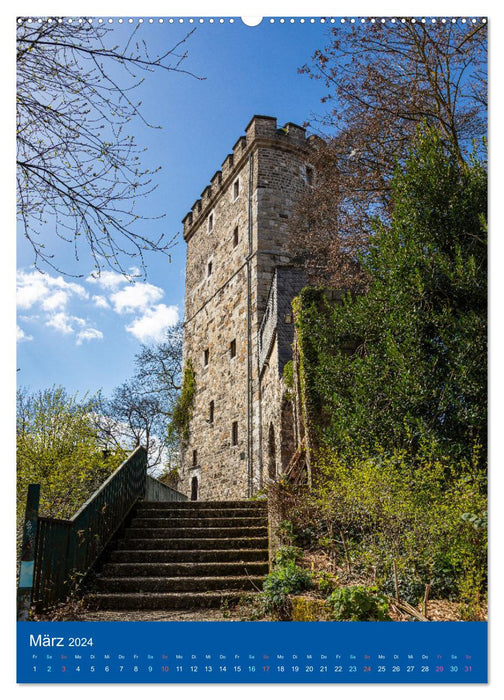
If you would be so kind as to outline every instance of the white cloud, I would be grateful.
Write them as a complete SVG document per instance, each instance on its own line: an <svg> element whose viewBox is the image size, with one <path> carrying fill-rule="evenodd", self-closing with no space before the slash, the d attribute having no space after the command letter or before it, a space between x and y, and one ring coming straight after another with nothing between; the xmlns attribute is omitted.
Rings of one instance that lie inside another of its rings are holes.
<svg viewBox="0 0 504 700"><path fill-rule="evenodd" d="M67 309L74 300L85 301L89 300L90 296L86 289L80 284L73 282L67 282L61 275L55 276L38 272L27 272L20 270L17 275L17 298L18 308L27 310L29 314L20 315L19 319L25 321L32 321L38 318L48 327L65 336L76 336L76 341L79 346L85 340L99 339L103 338L103 332L88 326L88 321L79 316L70 314ZM33 340L32 336L28 335L18 326L17 335L18 340ZM97 305L108 306L105 297ZM35 307L39 310L39 314L34 313Z"/></svg>
<svg viewBox="0 0 504 700"><path fill-rule="evenodd" d="M162 298L164 293L161 288L148 283L137 283L111 295L110 299L116 312L120 314L130 312L146 310Z"/></svg>
<svg viewBox="0 0 504 700"><path fill-rule="evenodd" d="M159 304L145 311L144 315L134 320L130 325L126 326L126 330L143 343L156 342L161 342L167 329L175 324L179 319L178 308L175 306L167 306L163 304Z"/></svg>
<svg viewBox="0 0 504 700"><path fill-rule="evenodd" d="M33 340L33 336L29 335L28 336L18 324L16 327L16 337L18 342L26 341L30 341Z"/></svg>
<svg viewBox="0 0 504 700"><path fill-rule="evenodd" d="M74 316L69 315L63 312L61 312L56 314L46 321L46 326L54 328L57 331L65 335L76 333L76 327L85 327L86 323L84 319Z"/></svg>
<svg viewBox="0 0 504 700"><path fill-rule="evenodd" d="M120 273L112 271L103 271L99 274L92 273L87 277L86 281L93 284L96 284L101 287L110 291L114 291L123 285L127 284L132 279L138 275L138 270L132 267L130 275L126 276Z"/></svg>
<svg viewBox="0 0 504 700"><path fill-rule="evenodd" d="M47 295L48 291L46 284L40 279L24 280L20 282L19 276L18 275L17 298L17 304L19 308L27 309L37 303Z"/></svg>
<svg viewBox="0 0 504 700"><path fill-rule="evenodd" d="M42 324L61 335L74 339L77 345L82 345L86 342L105 338L103 332L94 326L93 318L88 318L88 311L82 308L82 303L77 307L76 302L86 302L88 309L103 309L112 311L120 315L131 314L133 320L124 328L141 342L159 342L163 340L166 330L179 320L178 308L161 303L165 293L161 287L145 282L130 283L140 274L136 268L130 268L129 277L113 271L104 271L98 276L89 275L86 280L91 293L82 285L75 282L68 282L61 276L53 276L36 272L27 272L20 270L17 277L19 310L26 310L25 315L18 317L20 321L32 321L37 317ZM28 335L19 327L17 332L18 340L33 340L32 336Z"/></svg>
<svg viewBox="0 0 504 700"><path fill-rule="evenodd" d="M179 320L178 308L159 303L164 295L164 290L160 287L144 282L138 282L131 284L125 276L115 272L107 271L96 277L92 275L88 277L87 281L100 286L106 295L94 295L92 299L95 305L102 308L111 308L118 314L134 314L138 317L124 328L141 342L159 342L163 340L166 330ZM131 278L139 275L139 270L131 268Z"/></svg>
<svg viewBox="0 0 504 700"><path fill-rule="evenodd" d="M79 284L65 281L62 276L54 277L48 274L44 274L36 271L32 272L26 272L20 271L17 275L17 304L20 309L28 309L37 304L41 304L45 310L53 310L57 308L64 308L72 296L87 299L89 295L83 286Z"/></svg>
<svg viewBox="0 0 504 700"><path fill-rule="evenodd" d="M61 309L65 308L68 302L69 297L68 293L60 290L41 300L41 304L42 308L47 311L53 311L57 309Z"/></svg>
<svg viewBox="0 0 504 700"><path fill-rule="evenodd" d="M107 300L104 296L98 295L93 295L92 299L96 307L101 308L106 308L106 309L110 308L110 306Z"/></svg>
<svg viewBox="0 0 504 700"><path fill-rule="evenodd" d="M81 345L84 340L96 340L94 339L102 340L104 336L102 332L97 329L93 328L86 328L86 329L78 333L77 338L76 344Z"/></svg>
<svg viewBox="0 0 504 700"><path fill-rule="evenodd" d="M97 340L103 339L104 335L100 330L88 326L86 320L77 316L73 316L62 312L56 314L46 321L46 326L50 327L64 335L76 335L76 345L80 346L84 341Z"/></svg>

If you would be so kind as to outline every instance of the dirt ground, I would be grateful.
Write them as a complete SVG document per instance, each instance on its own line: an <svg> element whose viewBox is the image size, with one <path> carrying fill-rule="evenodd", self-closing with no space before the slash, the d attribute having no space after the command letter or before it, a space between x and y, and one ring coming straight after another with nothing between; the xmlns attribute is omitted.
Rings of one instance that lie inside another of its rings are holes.
<svg viewBox="0 0 504 700"><path fill-rule="evenodd" d="M231 614L224 613L219 610L195 611L150 611L140 610L138 611L106 611L86 612L84 619L87 621L116 621L169 622L179 621L196 622L217 621L222 622L243 621L243 617L236 617Z"/></svg>
<svg viewBox="0 0 504 700"><path fill-rule="evenodd" d="M176 621L199 622L213 621L226 622L254 620L259 621L268 621L270 618L258 618L253 615L255 609L244 605L224 610L181 611L145 610L119 611L93 611L87 610L77 605L62 606L51 614L36 618L57 621L122 621L163 622ZM461 621L460 603L443 600L432 600L428 602L427 616L429 621ZM395 622L410 621L414 618L410 615L397 609L392 605L389 611L390 619ZM487 619L486 613L483 619Z"/></svg>

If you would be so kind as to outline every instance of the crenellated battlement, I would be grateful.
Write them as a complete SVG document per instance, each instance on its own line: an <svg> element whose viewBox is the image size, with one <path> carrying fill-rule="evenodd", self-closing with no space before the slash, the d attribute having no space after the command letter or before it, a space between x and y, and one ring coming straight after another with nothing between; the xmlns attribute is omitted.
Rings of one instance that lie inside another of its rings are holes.
<svg viewBox="0 0 504 700"><path fill-rule="evenodd" d="M221 168L211 177L210 184L203 191L182 221L184 229L184 236L186 240L199 220L204 218L222 192L226 189L242 167L244 158L258 145L267 145L280 148L293 148L297 149L310 147L316 137L311 136L307 137L305 128L290 122L281 127L277 127L277 119L269 116L255 115L245 129L245 135L240 136L233 147L232 152L226 156Z"/></svg>

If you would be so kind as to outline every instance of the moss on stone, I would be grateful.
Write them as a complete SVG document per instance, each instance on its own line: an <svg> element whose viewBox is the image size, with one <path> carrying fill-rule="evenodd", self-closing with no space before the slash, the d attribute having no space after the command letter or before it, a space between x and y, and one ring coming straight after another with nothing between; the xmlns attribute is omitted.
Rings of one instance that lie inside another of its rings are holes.
<svg viewBox="0 0 504 700"><path fill-rule="evenodd" d="M330 612L326 604L325 600L310 598L303 596L292 596L290 600L291 608L292 621L306 622L317 621L325 621L329 619L329 614Z"/></svg>

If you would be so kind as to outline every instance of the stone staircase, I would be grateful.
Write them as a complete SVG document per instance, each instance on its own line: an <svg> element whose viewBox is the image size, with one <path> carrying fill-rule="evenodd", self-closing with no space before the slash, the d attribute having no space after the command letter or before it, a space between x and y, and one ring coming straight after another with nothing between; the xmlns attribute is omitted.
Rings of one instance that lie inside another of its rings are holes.
<svg viewBox="0 0 504 700"><path fill-rule="evenodd" d="M244 595L261 589L263 578L268 571L268 545L267 506L265 501L236 501L216 502L189 501L163 503L142 501L137 507L136 512L113 549L109 551L94 586L94 592L85 597L88 608L103 610L194 610L236 603Z"/></svg>

